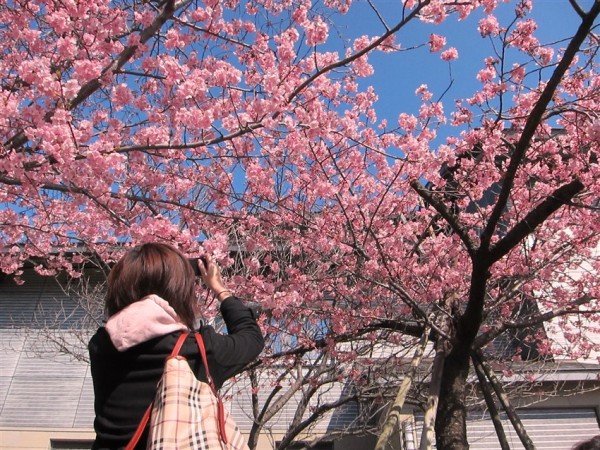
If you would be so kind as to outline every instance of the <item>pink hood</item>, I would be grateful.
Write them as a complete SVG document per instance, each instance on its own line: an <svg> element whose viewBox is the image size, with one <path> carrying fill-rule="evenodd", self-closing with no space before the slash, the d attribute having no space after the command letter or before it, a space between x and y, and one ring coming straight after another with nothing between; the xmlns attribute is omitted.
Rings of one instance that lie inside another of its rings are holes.
<svg viewBox="0 0 600 450"><path fill-rule="evenodd" d="M156 295L150 295L141 300L131 304L108 319L105 327L114 345L118 351L124 351L136 345L156 337L161 336L180 330L188 330L187 326L181 322L177 314L167 301Z"/></svg>

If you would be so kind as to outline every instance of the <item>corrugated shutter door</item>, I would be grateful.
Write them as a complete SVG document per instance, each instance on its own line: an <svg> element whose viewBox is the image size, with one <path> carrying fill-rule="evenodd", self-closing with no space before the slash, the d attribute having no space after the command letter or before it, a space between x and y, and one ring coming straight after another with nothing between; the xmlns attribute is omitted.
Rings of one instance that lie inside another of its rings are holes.
<svg viewBox="0 0 600 450"><path fill-rule="evenodd" d="M599 434L600 429L595 410L591 408L565 408L563 409L535 409L519 410L519 416L524 426L535 445L537 450L568 450L575 444ZM492 450L500 448L494 427L487 413L472 413L467 424L467 435L471 450ZM524 448L508 419L502 414L502 422L511 449L520 449ZM416 421L417 432L416 439L420 439L423 415L416 414Z"/></svg>
<svg viewBox="0 0 600 450"><path fill-rule="evenodd" d="M519 416L529 436L534 443L537 450L561 450L570 449L574 444L598 434L600 430L595 410L591 408L573 409L541 409L519 410ZM468 424L468 433L471 450L486 450L500 448L491 419L487 416L480 420L470 420ZM502 414L502 422L511 448L516 449L524 448L508 419Z"/></svg>

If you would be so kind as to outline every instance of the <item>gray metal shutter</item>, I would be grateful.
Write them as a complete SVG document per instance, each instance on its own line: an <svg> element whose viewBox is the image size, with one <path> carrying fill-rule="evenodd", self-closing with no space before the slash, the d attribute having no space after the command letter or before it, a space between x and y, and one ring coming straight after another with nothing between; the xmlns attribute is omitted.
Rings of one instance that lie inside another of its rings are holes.
<svg viewBox="0 0 600 450"><path fill-rule="evenodd" d="M600 433L598 418L593 408L558 408L556 409L523 409L518 411L521 420L530 437L538 450L569 450L577 443L590 438ZM471 450L492 450L500 448L493 424L487 413L477 413L473 412L469 416L467 424L467 435ZM511 449L524 449L523 445L514 430L509 420L502 414L502 421ZM416 421L415 438L418 446L422 425L423 413L415 415Z"/></svg>
<svg viewBox="0 0 600 450"><path fill-rule="evenodd" d="M600 433L598 419L593 408L563 408L559 409L526 409L518 411L521 421L535 445L537 450L568 450L575 444L585 439L590 438ZM472 417L467 426L470 446L471 450L488 450L500 447L499 445L494 428L488 415L478 418ZM502 421L511 449L523 449L522 444L508 419L503 414Z"/></svg>

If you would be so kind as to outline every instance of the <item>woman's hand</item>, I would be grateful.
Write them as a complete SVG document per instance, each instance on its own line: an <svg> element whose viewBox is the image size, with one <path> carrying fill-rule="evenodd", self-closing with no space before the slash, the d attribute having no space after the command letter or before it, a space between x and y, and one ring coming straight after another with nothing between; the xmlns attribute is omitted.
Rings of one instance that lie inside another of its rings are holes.
<svg viewBox="0 0 600 450"><path fill-rule="evenodd" d="M234 294L230 290L226 288L222 280L219 268L209 255L199 258L197 262L203 283L211 290L219 302L220 302Z"/></svg>

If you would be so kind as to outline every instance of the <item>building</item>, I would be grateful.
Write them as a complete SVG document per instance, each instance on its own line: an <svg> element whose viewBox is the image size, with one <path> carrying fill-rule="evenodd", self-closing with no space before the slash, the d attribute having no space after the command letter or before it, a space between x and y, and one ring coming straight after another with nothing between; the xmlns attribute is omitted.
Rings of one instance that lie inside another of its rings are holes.
<svg viewBox="0 0 600 450"><path fill-rule="evenodd" d="M85 358L87 339L102 319L97 303L85 301L78 294L85 285L87 299L101 296L104 274L97 270L86 271L87 282L68 280L66 276L42 277L31 268L25 268L22 284L17 284L9 277L0 278L0 450L86 449L93 439L93 396L91 375ZM567 449L580 440L600 433L600 370L597 361L554 361L544 362L539 378L529 379L531 367L524 363L510 374L501 374L503 383L522 387L522 394L518 405L523 422L538 450ZM492 424L484 408L475 407L470 416L468 434L472 449L490 449L499 448ZM346 406L327 415L306 433L308 442L317 435L327 435L336 429L349 429L358 414L359 404L350 402ZM296 399L292 396L261 435L258 446L260 450L273 449L294 416ZM243 432L248 433L252 425L248 379L241 378L235 386L229 388L237 393L228 404ZM406 450L418 448L422 415L416 407L408 407L404 416L402 444ZM326 439L315 447L321 450L366 450L374 447L375 436L347 437L334 442ZM333 383L321 394L334 402L349 386ZM523 448L507 420L503 419L512 448Z"/></svg>

